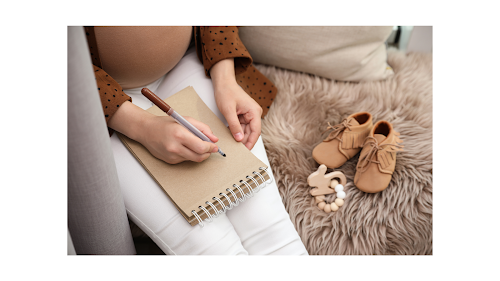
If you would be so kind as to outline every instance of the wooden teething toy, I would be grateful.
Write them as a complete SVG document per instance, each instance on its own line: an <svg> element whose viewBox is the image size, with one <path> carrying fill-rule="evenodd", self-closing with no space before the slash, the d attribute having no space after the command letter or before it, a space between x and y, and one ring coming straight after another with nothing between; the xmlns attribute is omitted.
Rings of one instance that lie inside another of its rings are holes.
<svg viewBox="0 0 500 281"><path fill-rule="evenodd" d="M347 181L345 175L341 172L336 171L326 174L327 168L325 165L320 165L317 171L313 172L307 179L308 183L311 187L316 187L311 190L310 194L315 197L315 202L322 211L323 209L326 213L330 213L332 211L337 211L344 203L343 199L347 196L343 189ZM337 196L335 201L330 204L325 202L325 195L334 193L335 191ZM335 180L337 177L340 181Z"/></svg>

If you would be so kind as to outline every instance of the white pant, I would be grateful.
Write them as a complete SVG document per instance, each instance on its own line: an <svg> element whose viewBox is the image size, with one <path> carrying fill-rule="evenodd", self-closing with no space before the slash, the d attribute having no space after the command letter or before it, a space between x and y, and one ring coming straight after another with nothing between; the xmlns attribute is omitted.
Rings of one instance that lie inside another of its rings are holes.
<svg viewBox="0 0 500 281"><path fill-rule="evenodd" d="M210 223L205 223L205 228L199 225L191 226L178 211L164 192L115 135L110 139L118 172L119 179L129 217L137 225L167 254L198 255L202 254L223 255L249 254L260 255L274 254L283 255L308 255L284 207L275 182L270 183L253 197L221 215ZM163 77L147 86L151 90L161 98L164 99L188 86L192 86L211 110L227 125L227 122L216 106L211 79L205 76L203 67L196 55L195 49L191 48L172 71ZM124 90L132 98L132 102L143 109L150 108L153 104L140 93L141 88ZM262 161L270 166L262 140L260 136L251 152ZM270 167L268 171L272 174Z"/></svg>

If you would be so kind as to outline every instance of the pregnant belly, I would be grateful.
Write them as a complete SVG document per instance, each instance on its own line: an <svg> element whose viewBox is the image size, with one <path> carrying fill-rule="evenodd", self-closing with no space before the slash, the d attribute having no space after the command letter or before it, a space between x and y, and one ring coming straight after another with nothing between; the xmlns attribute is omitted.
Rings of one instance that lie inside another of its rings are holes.
<svg viewBox="0 0 500 281"><path fill-rule="evenodd" d="M146 26L142 27L95 27L96 39L103 69L121 85L125 89L134 88L144 86L156 80L168 72L178 63L185 53L189 46L191 39L192 27L153 27Z"/></svg>

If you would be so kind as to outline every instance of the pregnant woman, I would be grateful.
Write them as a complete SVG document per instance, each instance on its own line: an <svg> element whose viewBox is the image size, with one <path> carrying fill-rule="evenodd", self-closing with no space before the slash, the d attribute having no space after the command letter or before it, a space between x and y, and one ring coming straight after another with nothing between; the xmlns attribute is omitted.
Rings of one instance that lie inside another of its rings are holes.
<svg viewBox="0 0 500 281"><path fill-rule="evenodd" d="M167 254L197 255L202 254L255 254L308 255L284 207L275 182L263 189L250 200L244 202L203 227L189 225L163 191L125 147L112 131L117 131L141 143L156 157L170 164L175 164L185 161L201 162L217 151L217 144L202 141L169 118L157 117L144 110L153 105L139 92L146 86L163 100L188 86L192 86L211 110L228 126L235 140L241 142L260 160L269 165L261 137L261 118L266 114L277 92L273 84L252 65L252 58L239 38L237 27L85 27L85 31L104 114L111 136L111 143L128 217L136 224ZM216 143L217 139L211 132L208 126L197 120L186 118Z"/></svg>

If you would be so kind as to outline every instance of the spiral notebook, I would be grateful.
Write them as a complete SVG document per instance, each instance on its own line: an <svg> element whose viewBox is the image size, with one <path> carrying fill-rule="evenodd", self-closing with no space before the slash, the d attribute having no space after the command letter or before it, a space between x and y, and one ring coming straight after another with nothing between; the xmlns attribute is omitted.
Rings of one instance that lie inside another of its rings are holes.
<svg viewBox="0 0 500 281"><path fill-rule="evenodd" d="M251 197L262 188L271 180L266 171L268 167L248 150L243 144L235 141L229 130L201 99L192 87L188 87L164 100L181 115L192 117L210 126L211 130L219 139L217 143L227 156L225 157L217 153L212 153L210 157L201 163L187 161L174 165L169 164L155 157L141 144L123 135L118 133L119 137L124 144L165 192L186 220L193 226L199 224L203 227L203 221L210 221L219 215L236 206L241 202ZM146 111L156 115L167 115L155 105Z"/></svg>

